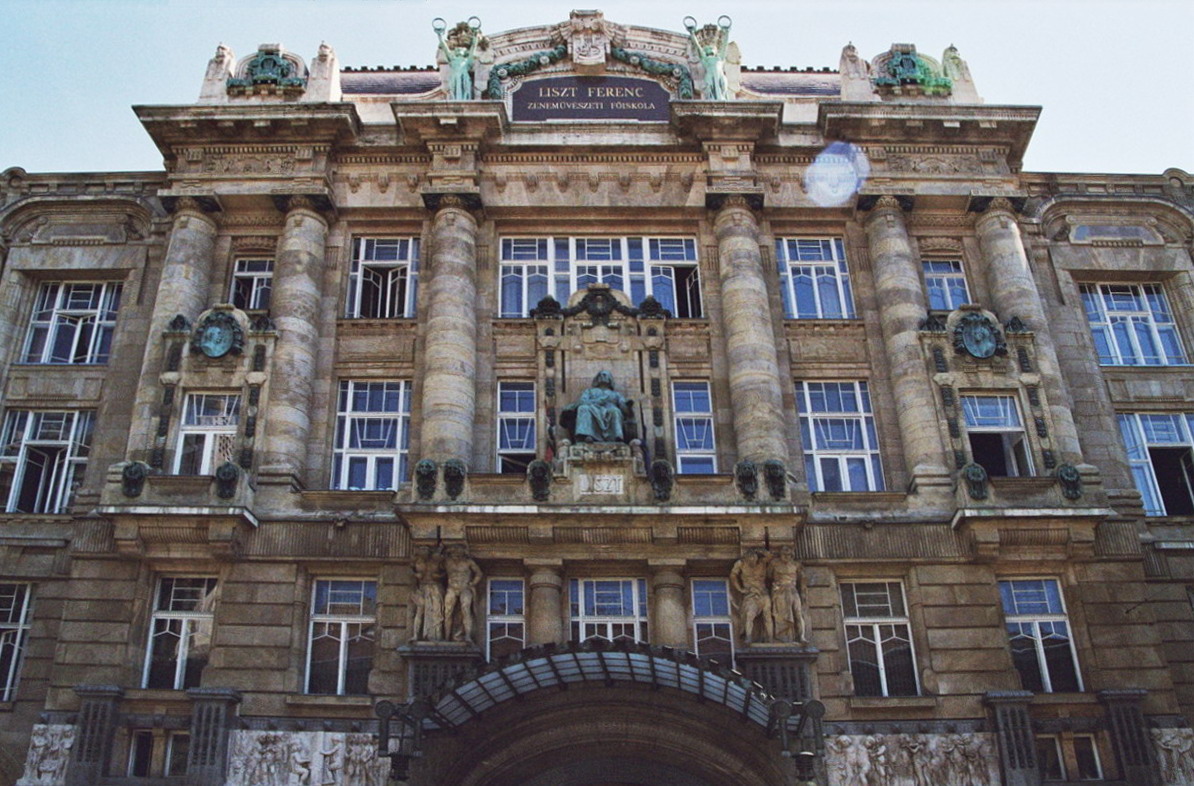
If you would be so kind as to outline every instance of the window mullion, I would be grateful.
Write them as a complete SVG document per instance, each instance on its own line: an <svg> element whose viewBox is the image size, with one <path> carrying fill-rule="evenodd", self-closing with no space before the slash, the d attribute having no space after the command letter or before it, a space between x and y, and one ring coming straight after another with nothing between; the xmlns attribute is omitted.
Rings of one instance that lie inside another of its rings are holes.
<svg viewBox="0 0 1194 786"><path fill-rule="evenodd" d="M172 617L180 622L180 632L177 655L175 660L174 689L179 690L184 687L186 663L187 655L189 651L189 643L191 631L190 620L179 617Z"/></svg>
<svg viewBox="0 0 1194 786"><path fill-rule="evenodd" d="M883 650L883 644L880 631L881 623L876 622L871 624L872 634L874 645L882 696L890 696L887 680L885 658Z"/></svg>
<svg viewBox="0 0 1194 786"><path fill-rule="evenodd" d="M339 648L339 654L337 666L337 695L345 695L346 690L348 635L348 627L349 623L342 619L339 623L340 627Z"/></svg>

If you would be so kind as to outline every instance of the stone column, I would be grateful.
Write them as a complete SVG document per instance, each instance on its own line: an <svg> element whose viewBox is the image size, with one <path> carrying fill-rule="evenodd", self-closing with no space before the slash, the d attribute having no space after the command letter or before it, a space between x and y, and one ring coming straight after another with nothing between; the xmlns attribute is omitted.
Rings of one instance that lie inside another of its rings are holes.
<svg viewBox="0 0 1194 786"><path fill-rule="evenodd" d="M223 688L195 688L187 690L187 695L193 701L187 774L190 786L219 786L224 783L229 736L236 718L236 706L241 702L241 696L237 690Z"/></svg>
<svg viewBox="0 0 1194 786"><path fill-rule="evenodd" d="M276 259L270 310L279 336L274 347L265 420L264 454L260 473L301 477L307 465L307 441L310 424L309 414L319 338L320 310L328 224L305 197L297 196L290 199Z"/></svg>
<svg viewBox="0 0 1194 786"><path fill-rule="evenodd" d="M431 280L424 289L427 299L422 398L421 457L440 462L454 458L467 464L471 461L475 406L476 349L476 248L477 222L457 197L445 196L440 201L432 223L428 271Z"/></svg>
<svg viewBox="0 0 1194 786"><path fill-rule="evenodd" d="M156 295L152 325L150 331L150 347L160 346L159 336L174 316L180 314L193 323L201 312L207 308L217 229L215 221L203 212L196 200L185 196L177 201L172 229L164 259L160 283ZM146 369L156 376L162 369Z"/></svg>
<svg viewBox="0 0 1194 786"><path fill-rule="evenodd" d="M540 644L559 643L565 640L562 613L562 597L563 585L561 560L549 560L547 561L527 561L526 565L531 573L529 584L530 592L526 613L527 623L527 645L531 646Z"/></svg>
<svg viewBox="0 0 1194 786"><path fill-rule="evenodd" d="M933 475L943 476L948 474L940 426L934 416L934 390L926 367L918 329L928 310L921 275L920 263L912 249L900 204L894 197L884 196L879 198L865 224L886 355L888 360L907 470L915 483Z"/></svg>
<svg viewBox="0 0 1194 786"><path fill-rule="evenodd" d="M98 783L107 772L112 750L120 700L123 696L123 689L114 685L78 685L73 688L80 699L80 705L73 754L66 781L69 786L87 786Z"/></svg>
<svg viewBox="0 0 1194 786"><path fill-rule="evenodd" d="M759 245L759 227L754 214L742 196L727 197L713 221L718 247L724 332L729 375L729 384L738 459L761 463L772 459L787 463L787 424L783 404L783 382L780 378L766 277Z"/></svg>
<svg viewBox="0 0 1194 786"><path fill-rule="evenodd" d="M1041 777L1036 757L1035 738L1027 708L1033 694L1028 691L998 691L986 693L983 701L992 708L1003 775L1004 786L1041 786Z"/></svg>
<svg viewBox="0 0 1194 786"><path fill-rule="evenodd" d="M1113 747L1121 769L1121 777L1128 783L1141 786L1156 786L1162 782L1151 739L1140 706L1148 692L1142 689L1099 690L1098 697L1107 709L1107 726Z"/></svg>
<svg viewBox="0 0 1194 786"><path fill-rule="evenodd" d="M998 317L1004 323L1016 315L1034 332L1037 362L1042 386L1046 392L1053 423L1053 441L1061 455L1061 461L1077 465L1081 462L1080 446L1049 325L1045 311L1021 237L1013 207L1007 199L997 197L979 218L976 227L985 264L988 288Z"/></svg>
<svg viewBox="0 0 1194 786"><path fill-rule="evenodd" d="M651 586L652 592L650 643L684 650L689 650L687 616L684 599L685 593L685 581L681 573L682 563L673 564L652 564Z"/></svg>

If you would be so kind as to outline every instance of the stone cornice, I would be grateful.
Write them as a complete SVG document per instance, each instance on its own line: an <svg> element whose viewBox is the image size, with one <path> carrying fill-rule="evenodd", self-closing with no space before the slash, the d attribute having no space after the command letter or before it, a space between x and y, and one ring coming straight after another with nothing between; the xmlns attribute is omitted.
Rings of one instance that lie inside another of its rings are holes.
<svg viewBox="0 0 1194 786"><path fill-rule="evenodd" d="M705 101L672 101L671 106L671 123L681 136L705 142L753 142L776 138L779 130L783 109L783 102Z"/></svg>
<svg viewBox="0 0 1194 786"><path fill-rule="evenodd" d="M331 145L355 141L361 130L361 121L354 105L350 103L322 104L287 104L162 106L135 106L134 111L167 161L174 159L177 147L210 144L230 146L251 145L318 144Z"/></svg>

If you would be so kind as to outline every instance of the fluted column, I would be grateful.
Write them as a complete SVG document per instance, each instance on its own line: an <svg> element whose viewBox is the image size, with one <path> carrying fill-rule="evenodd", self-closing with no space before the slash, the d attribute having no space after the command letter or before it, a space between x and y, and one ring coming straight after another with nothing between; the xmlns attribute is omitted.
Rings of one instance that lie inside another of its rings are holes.
<svg viewBox="0 0 1194 786"><path fill-rule="evenodd" d="M457 459L468 465L471 458L475 408L476 344L475 282L477 222L457 197L443 197L432 222L428 271L432 279L424 290L428 298L423 369L421 451L422 457L438 461Z"/></svg>
<svg viewBox="0 0 1194 786"><path fill-rule="evenodd" d="M716 216L713 223L718 245L724 331L728 363L730 396L737 442L738 459L759 462L774 459L787 463L786 424L783 405L783 383L780 377L767 286L759 244L759 228L755 215L742 197L728 197Z"/></svg>
<svg viewBox="0 0 1194 786"><path fill-rule="evenodd" d="M530 592L526 615L527 621L527 646L561 642L565 640L562 616L562 593L563 589L562 568L562 561L553 560L541 562L528 562L527 566L531 572L529 584Z"/></svg>
<svg viewBox="0 0 1194 786"><path fill-rule="evenodd" d="M947 474L944 450L939 424L928 413L934 412L933 388L927 370L919 337L919 326L927 312L927 304L921 279L919 262L913 253L900 204L893 196L880 197L866 222L869 254L874 275L885 353L888 360L907 470L913 479Z"/></svg>
<svg viewBox="0 0 1194 786"><path fill-rule="evenodd" d="M1072 413L1044 308L1021 237L1013 206L1006 198L996 198L979 218L976 227L985 264L988 287L998 317L1003 323L1018 315L1034 333L1037 362L1042 385L1047 395L1053 423L1053 438L1064 462L1075 464L1081 463L1081 453Z"/></svg>
<svg viewBox="0 0 1194 786"><path fill-rule="evenodd" d="M310 425L309 415L319 338L319 315L328 228L327 222L305 197L291 197L288 207L274 271L271 313L278 335L273 352L268 406L266 411L264 452L261 473L301 477L307 463L306 448Z"/></svg>
<svg viewBox="0 0 1194 786"><path fill-rule="evenodd" d="M652 565L653 571L651 577L652 591L651 622L650 640L652 644L674 647L680 649L688 649L688 639L687 618L684 600L685 582L679 565Z"/></svg>
<svg viewBox="0 0 1194 786"><path fill-rule="evenodd" d="M150 345L160 344L156 339L176 315L181 314L192 322L206 308L214 257L217 228L215 221L205 214L194 199L185 197L178 200L169 242L163 262L162 278L156 295ZM152 369L155 375L161 369Z"/></svg>

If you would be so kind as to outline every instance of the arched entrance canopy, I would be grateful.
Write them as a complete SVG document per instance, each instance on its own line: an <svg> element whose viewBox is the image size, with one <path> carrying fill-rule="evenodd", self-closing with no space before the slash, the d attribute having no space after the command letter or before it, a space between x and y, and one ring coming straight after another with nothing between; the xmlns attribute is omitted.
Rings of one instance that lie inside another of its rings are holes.
<svg viewBox="0 0 1194 786"><path fill-rule="evenodd" d="M546 645L527 649L508 658L461 675L454 683L428 698L427 713L423 719L423 730L451 729L473 720L496 705L545 689L565 690L574 683L600 683L612 688L615 684L638 683L654 689L669 688L688 694L699 702L715 702L739 714L743 719L763 727L771 736L783 729L798 736L807 717L819 718L824 712L819 702L791 702L771 696L756 682L712 659L703 659L688 651L633 642L593 639L580 644Z"/></svg>

